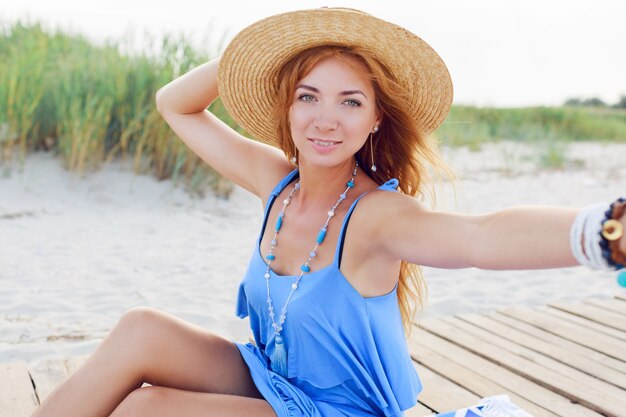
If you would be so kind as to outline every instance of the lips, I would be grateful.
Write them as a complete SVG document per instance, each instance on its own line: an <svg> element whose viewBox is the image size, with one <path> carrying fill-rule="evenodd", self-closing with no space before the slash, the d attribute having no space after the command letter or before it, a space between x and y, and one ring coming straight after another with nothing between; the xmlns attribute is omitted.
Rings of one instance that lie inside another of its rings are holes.
<svg viewBox="0 0 626 417"><path fill-rule="evenodd" d="M339 147L342 142L340 141L329 140L318 138L307 138L312 144L313 149L320 154L327 154L332 152Z"/></svg>
<svg viewBox="0 0 626 417"><path fill-rule="evenodd" d="M316 138L309 138L308 140L319 146L325 147L329 147L341 143L340 141L328 140Z"/></svg>

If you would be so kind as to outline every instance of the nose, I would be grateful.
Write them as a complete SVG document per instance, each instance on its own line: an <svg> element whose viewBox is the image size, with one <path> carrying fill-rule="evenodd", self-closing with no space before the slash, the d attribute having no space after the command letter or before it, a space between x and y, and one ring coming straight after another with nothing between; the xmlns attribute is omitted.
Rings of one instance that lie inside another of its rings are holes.
<svg viewBox="0 0 626 417"><path fill-rule="evenodd" d="M314 119L313 124L316 129L323 132L327 131L331 131L337 129L338 123L337 116L335 110L330 106L320 105L317 109Z"/></svg>

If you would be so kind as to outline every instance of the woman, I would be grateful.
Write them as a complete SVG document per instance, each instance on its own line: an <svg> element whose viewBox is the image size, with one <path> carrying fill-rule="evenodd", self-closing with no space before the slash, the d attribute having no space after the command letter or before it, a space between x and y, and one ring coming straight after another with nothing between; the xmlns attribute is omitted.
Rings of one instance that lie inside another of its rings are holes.
<svg viewBox="0 0 626 417"><path fill-rule="evenodd" d="M581 209L551 207L513 208L478 216L431 212L412 197L421 192L430 166L444 168L427 136L443 122L452 101L452 89L447 69L437 54L419 38L401 28L355 10L326 8L277 15L253 24L235 37L221 59L203 64L158 91L157 108L178 136L214 169L262 199L266 217L247 272L240 286L236 314L249 317L256 344L236 344L161 312L143 308L128 311L83 367L45 401L35 416L325 416L399 416L414 404L422 386L411 364L403 335L422 296L422 284L414 265L454 268L520 269L562 267L583 263L591 267L610 267L625 262L626 239L620 229L625 224L624 201ZM243 138L205 110L218 95L218 85L221 98L235 119L259 141Z"/></svg>

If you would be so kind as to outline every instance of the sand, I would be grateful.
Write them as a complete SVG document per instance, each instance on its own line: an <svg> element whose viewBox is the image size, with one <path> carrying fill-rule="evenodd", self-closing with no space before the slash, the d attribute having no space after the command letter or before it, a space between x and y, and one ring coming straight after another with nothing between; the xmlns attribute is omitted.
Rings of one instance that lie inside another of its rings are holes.
<svg viewBox="0 0 626 417"><path fill-rule="evenodd" d="M114 162L85 178L65 171L58 160L46 153L29 154L23 168L0 166L0 362L24 361L33 363L91 352L127 309L143 304L170 312L232 340L244 341L249 335L248 322L234 316L236 290L244 272L261 224L261 204L254 196L237 187L228 201L211 195L195 199L168 181L159 182L149 176L136 176L126 163ZM597 201L608 201L626 193L626 144L577 143L567 146L565 167L558 170L541 168L538 163L542 148L505 143L484 146L478 153L464 148L443 150L446 157L459 174L457 208L453 206L448 183L440 186L446 209L476 214L513 205L543 204L580 206ZM539 305L550 301L612 296L626 292L615 283L615 273L601 273L579 268L526 271L485 271L474 269L452 270L424 269L431 296L424 316L488 310L510 305Z"/></svg>

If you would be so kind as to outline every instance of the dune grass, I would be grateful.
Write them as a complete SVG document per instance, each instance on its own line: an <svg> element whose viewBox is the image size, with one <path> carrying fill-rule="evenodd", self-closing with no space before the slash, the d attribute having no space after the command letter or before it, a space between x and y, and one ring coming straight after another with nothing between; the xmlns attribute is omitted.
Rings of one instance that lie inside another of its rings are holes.
<svg viewBox="0 0 626 417"><path fill-rule="evenodd" d="M449 115L437 133L444 143L453 146L472 146L479 147L481 143L486 141L509 140L533 143L544 141L560 141L564 142L581 141L609 141L626 142L626 109L617 109L605 107L571 107L567 106L555 107L501 108L481 108L466 106L453 106Z"/></svg>
<svg viewBox="0 0 626 417"><path fill-rule="evenodd" d="M97 169L104 163L115 158L131 159L136 173L151 173L159 179L171 179L182 182L192 191L202 193L207 187L227 195L229 188L220 177L198 158L175 135L162 119L155 107L154 96L158 89L176 77L210 58L209 54L196 51L187 37L181 36L164 37L160 42L158 54L140 54L130 55L121 53L121 43L110 43L104 46L96 46L79 36L44 30L40 24L17 24L2 26L0 36L0 139L0 163L8 164L17 159L22 161L26 153L38 150L48 150L59 156L68 170L84 173ZM226 115L223 107L218 99L210 109L232 126L238 128Z"/></svg>
<svg viewBox="0 0 626 417"><path fill-rule="evenodd" d="M58 155L67 169L81 173L97 169L110 160L120 158L132 161L136 173L150 173L159 179L172 179L199 194L210 188L222 195L228 195L230 188L228 184L188 149L166 124L156 110L154 96L159 87L217 54L195 49L189 38L182 35L166 36L157 41L157 47L142 53L124 53L124 40L96 46L83 37L44 29L39 23L18 23L0 25L0 164L11 165L15 160L22 161L28 152L46 150ZM485 141L514 140L545 145L546 166L558 166L562 156L563 143L581 140L626 141L626 110L571 107L503 109L454 106L449 116L436 134L444 144L452 146L468 146L477 150ZM234 128L242 131L225 111L219 99L209 109Z"/></svg>
<svg viewBox="0 0 626 417"><path fill-rule="evenodd" d="M442 143L449 146L465 146L478 151L485 142L512 141L527 143L537 148L537 166L545 168L563 168L568 162L566 155L569 143L580 141L597 141L626 142L626 109L603 107L572 107L566 106L554 107L502 108L481 108L466 106L453 106L446 120L436 133Z"/></svg>

